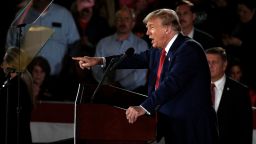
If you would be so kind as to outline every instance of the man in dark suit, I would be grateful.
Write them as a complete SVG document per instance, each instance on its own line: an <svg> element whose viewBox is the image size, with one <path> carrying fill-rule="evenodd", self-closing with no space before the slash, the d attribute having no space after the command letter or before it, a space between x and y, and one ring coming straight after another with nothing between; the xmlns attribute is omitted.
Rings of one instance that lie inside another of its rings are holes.
<svg viewBox="0 0 256 144"><path fill-rule="evenodd" d="M160 9L150 13L145 17L144 22L147 28L147 34L152 41L151 41L153 48L139 54L134 54L123 61L119 66L119 68L149 68L148 94L148 98L138 106L130 106L126 111L126 117L129 123L134 123L138 117L147 114L153 114L157 112L158 119L157 124L157 140L164 136L166 144L215 144L217 140L217 135L216 114L211 106L210 89L210 72L205 54L201 46L197 42L190 38L182 35L180 32L181 30L178 18L176 12L170 9ZM107 65L112 57L108 57L104 58L100 57L85 57L72 58L77 61L78 59L81 69L88 68L97 64L104 64L104 60ZM160 70L159 65L162 66L162 73Z"/></svg>
<svg viewBox="0 0 256 144"><path fill-rule="evenodd" d="M226 53L224 49L220 47L214 47L206 50L207 59L209 64L211 75L211 80L213 84L214 82L215 88L215 93L213 101L214 107L217 113L219 128L220 144L228 144L226 143L235 144L252 144L252 112L250 99L248 89L245 85L233 80L225 75L226 68L228 63Z"/></svg>
<svg viewBox="0 0 256 144"><path fill-rule="evenodd" d="M194 24L196 20L196 16L197 18L195 7L193 3L189 1L185 0L182 0L178 2L176 6L176 11L179 17L181 28L183 34L192 38L197 41L202 45L204 49L207 49L211 47L218 46L218 44L215 38L211 35L206 32L195 27Z"/></svg>

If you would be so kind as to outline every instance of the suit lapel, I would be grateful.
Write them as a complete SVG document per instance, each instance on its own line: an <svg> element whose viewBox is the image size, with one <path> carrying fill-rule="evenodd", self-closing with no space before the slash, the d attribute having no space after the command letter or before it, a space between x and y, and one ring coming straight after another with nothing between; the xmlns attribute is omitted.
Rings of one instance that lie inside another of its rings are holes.
<svg viewBox="0 0 256 144"><path fill-rule="evenodd" d="M165 60L163 68L164 68L163 70L164 72L168 72L170 68L171 66L172 68L172 64L175 58L175 53L178 49L183 43L186 37L181 34L179 34L175 41L173 43L169 50L169 52L168 52L166 57Z"/></svg>
<svg viewBox="0 0 256 144"><path fill-rule="evenodd" d="M186 38L189 38L187 37L186 37L181 34L179 34L175 41L173 43L168 52L164 62L163 69L161 74L160 81L161 82L168 73L170 70L172 66L172 64L175 58L175 53L180 46L182 45ZM158 64L159 66L159 61L161 53L161 50L159 50L158 53Z"/></svg>

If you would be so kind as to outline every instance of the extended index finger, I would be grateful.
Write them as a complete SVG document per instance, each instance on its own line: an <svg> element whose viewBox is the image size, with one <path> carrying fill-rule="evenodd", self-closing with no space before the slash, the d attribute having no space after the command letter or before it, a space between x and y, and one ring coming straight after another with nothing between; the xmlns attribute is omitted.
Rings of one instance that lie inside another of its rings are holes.
<svg viewBox="0 0 256 144"><path fill-rule="evenodd" d="M72 57L73 60L82 61L83 59L83 57Z"/></svg>

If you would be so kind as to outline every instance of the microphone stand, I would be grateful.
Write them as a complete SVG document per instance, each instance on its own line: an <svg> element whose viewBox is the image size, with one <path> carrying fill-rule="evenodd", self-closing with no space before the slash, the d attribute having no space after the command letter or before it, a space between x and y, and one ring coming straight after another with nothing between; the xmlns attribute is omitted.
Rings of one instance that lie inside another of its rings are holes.
<svg viewBox="0 0 256 144"><path fill-rule="evenodd" d="M17 131L16 137L17 135L17 142L16 140L17 144L21 143L20 142L20 131L19 133L20 127L20 110L22 109L20 105L20 82L21 78L20 73L17 73L18 79L18 84L17 99L17 107L16 111L17 117L16 123L17 121L17 129L16 133ZM23 24L21 26L20 24L18 28L19 30L17 34L17 45L20 51L21 48L20 45L21 45L22 29L22 28L26 26L27 25ZM20 54L19 56L19 63L20 61ZM20 62L19 65L20 67Z"/></svg>
<svg viewBox="0 0 256 144"><path fill-rule="evenodd" d="M112 58L106 70L105 71L101 80L98 84L95 90L94 91L94 92L90 100L91 103L93 103L93 101L95 97L95 96L98 91L100 87L104 81L109 72L113 70L112 65L119 59L117 58Z"/></svg>
<svg viewBox="0 0 256 144"><path fill-rule="evenodd" d="M74 133L74 144L78 143L77 142L77 138L79 130L78 129L77 125L79 122L77 118L78 113L79 111L79 107L77 105L82 103L82 99L84 91L84 84L79 83L77 92L74 105L74 125L73 129ZM107 68L102 79L95 90L92 97L91 98L91 103L92 103L96 93L98 90L100 86L104 80L107 74L111 67L111 65L118 59L111 59L110 63Z"/></svg>
<svg viewBox="0 0 256 144"><path fill-rule="evenodd" d="M77 115L79 111L78 106L77 108L77 104L81 104L82 103L82 99L84 91L84 84L80 84L79 82L77 93L75 100L74 109L74 144L76 144L77 135L79 134L77 134L79 131L77 125L78 121L77 119ZM118 62L119 58L112 58L109 64L108 65L108 66L104 73L103 77L99 83L94 91L94 92L90 100L91 103L93 103L93 101L97 92L104 81L109 72L113 70L112 64L113 65L117 60Z"/></svg>
<svg viewBox="0 0 256 144"><path fill-rule="evenodd" d="M74 130L73 128L74 134L74 144L76 144L76 140L78 135L77 133L79 132L77 125L78 121L77 119L78 109L77 104L81 104L82 100L82 98L84 90L84 84L81 84L79 83L76 97L74 105Z"/></svg>
<svg viewBox="0 0 256 144"><path fill-rule="evenodd" d="M9 93L8 95L9 91L9 87L8 84L9 86L10 77L10 73L8 73L6 77L7 77L7 79L3 84L0 90L0 93L2 89L6 87L6 105L5 120L5 144L8 144L8 125L9 119L8 121L9 111L9 95L8 97Z"/></svg>
<svg viewBox="0 0 256 144"><path fill-rule="evenodd" d="M6 88L6 104L5 109L6 107L5 118L5 144L9 144L8 138L10 137L8 137L9 131L9 105L10 103L9 96L10 98L9 93L10 91L9 86L11 78L11 73L13 72L8 72L8 74L6 76L7 79L6 80L2 85L1 89L0 90L1 93L2 89ZM20 141L19 136L20 133L19 132L20 120L19 122L20 118L20 109L21 111L20 102L20 73L17 73L16 78L17 76L18 84L17 82L18 86L17 85L18 90L16 91L17 93L17 99L16 116L17 114L16 121L17 126L16 129L16 134L17 138L16 140L17 144L19 144Z"/></svg>
<svg viewBox="0 0 256 144"><path fill-rule="evenodd" d="M16 41L17 47L20 51L21 48L21 44L22 30L26 25L25 23L20 23L18 19L22 17L22 16L25 12L30 6L31 5L33 0L29 0L23 8L19 11L17 15L12 22L10 26L11 29L15 28L18 29L18 30L16 37ZM21 108L20 103L20 72L17 73L18 79L18 83L17 100L17 106L16 111L17 117L16 121L17 125L16 131L17 130L16 134L17 138L16 143L19 144L20 142L20 138L19 140L20 134L19 132L20 128L20 112ZM7 84L7 101L8 99L9 96L8 91L8 84ZM6 144L8 144L7 139L8 139L7 132L6 134ZM7 103L7 105L6 107L8 112L8 107L9 103ZM20 65L20 54L19 56L19 67ZM6 82L7 83L9 82L10 79L8 78ZM6 117L6 118L8 122L8 117ZM16 22L16 26L14 26L15 24ZM8 127L7 123L6 126L7 127ZM8 130L9 129L5 130L8 131ZM10 74L9 72L8 75ZM20 71L20 68L19 69Z"/></svg>
<svg viewBox="0 0 256 144"><path fill-rule="evenodd" d="M12 71L6 75L7 79L4 83L1 88L2 88L6 87L7 90L6 95L6 119L5 140L5 144L8 144L8 133L9 129L8 124L9 106L9 84L8 84L11 78L10 75L10 73L12 73ZM19 137L20 135L19 130L20 122L19 124L20 116L20 112L21 108L20 103L20 73L17 73L18 78L18 82L17 99L17 104L16 113L17 117L16 122L17 125L16 130L16 137L17 135L16 143L19 144L20 140ZM9 28L17 28L18 30L16 34L16 39L15 43L16 43L18 49L20 50L21 41L22 33L22 28L23 28L27 25L25 24L19 24L14 27L14 24L24 11L32 0L30 0L30 1L26 6L18 15L11 24L11 27ZM19 66L20 64L20 54L19 56ZM13 72L15 72L14 70Z"/></svg>

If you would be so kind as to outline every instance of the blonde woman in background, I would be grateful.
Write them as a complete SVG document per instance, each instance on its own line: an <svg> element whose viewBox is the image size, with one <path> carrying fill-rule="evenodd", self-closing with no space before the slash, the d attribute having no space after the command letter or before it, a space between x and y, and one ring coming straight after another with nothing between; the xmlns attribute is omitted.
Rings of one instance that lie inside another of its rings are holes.
<svg viewBox="0 0 256 144"><path fill-rule="evenodd" d="M3 83L3 85L0 90L0 120L1 118L0 125L1 129L0 130L0 143L23 143L30 144L32 143L30 127L30 121L33 105L31 96L32 92L32 79L30 73L25 69L26 65L29 61L29 59L24 52L18 48L11 48L6 51L1 67L6 76L7 80Z"/></svg>

